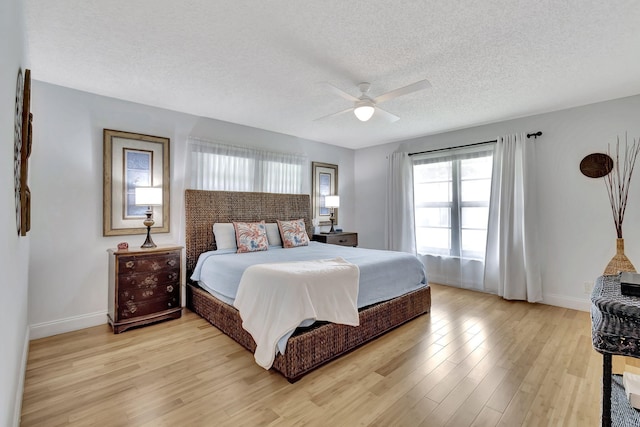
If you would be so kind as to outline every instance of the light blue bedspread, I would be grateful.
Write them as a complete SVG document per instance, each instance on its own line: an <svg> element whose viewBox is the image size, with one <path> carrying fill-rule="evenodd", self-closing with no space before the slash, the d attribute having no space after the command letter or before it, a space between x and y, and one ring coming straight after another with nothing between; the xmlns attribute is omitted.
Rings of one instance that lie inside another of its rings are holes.
<svg viewBox="0 0 640 427"><path fill-rule="evenodd" d="M232 305L244 270L249 266L255 264L326 259L340 257L360 267L360 286L358 296L358 308L394 298L425 286L427 282L424 266L417 257L407 253L340 246L314 242L310 242L309 246L305 246L285 249L271 246L265 251L238 254L230 251L209 251L200 255L191 279L198 282L202 287L224 302Z"/></svg>

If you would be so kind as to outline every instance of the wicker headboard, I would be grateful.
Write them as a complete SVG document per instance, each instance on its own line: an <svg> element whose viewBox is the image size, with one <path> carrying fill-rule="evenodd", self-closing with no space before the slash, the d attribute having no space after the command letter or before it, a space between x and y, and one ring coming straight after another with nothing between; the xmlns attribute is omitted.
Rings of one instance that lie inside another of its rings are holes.
<svg viewBox="0 0 640 427"><path fill-rule="evenodd" d="M216 249L213 233L213 224L217 222L226 223L236 221L257 221L264 220L268 223L283 220L304 219L309 237L311 237L313 228L309 195L219 191L185 190L185 213L186 231L185 235L186 255L186 265L188 276L193 271L199 255L203 252Z"/></svg>

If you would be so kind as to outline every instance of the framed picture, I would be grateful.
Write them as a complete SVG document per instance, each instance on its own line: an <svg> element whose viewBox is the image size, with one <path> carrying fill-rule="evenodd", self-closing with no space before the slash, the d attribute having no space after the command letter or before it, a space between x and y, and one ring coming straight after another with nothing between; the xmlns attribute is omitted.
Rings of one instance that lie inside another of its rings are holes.
<svg viewBox="0 0 640 427"><path fill-rule="evenodd" d="M324 197L330 195L338 195L338 165L316 162L312 162L312 205L313 217L319 219L320 225L330 225L330 212L329 208L324 207ZM338 225L338 208L334 208L334 225Z"/></svg>
<svg viewBox="0 0 640 427"><path fill-rule="evenodd" d="M152 227L155 233L162 232L169 232L170 210L169 138L104 129L103 135L104 139L103 168L104 175L103 188L103 236L146 234L146 228L143 224L148 207L135 205L135 188L139 186L162 187L162 206L152 206L154 223Z"/></svg>

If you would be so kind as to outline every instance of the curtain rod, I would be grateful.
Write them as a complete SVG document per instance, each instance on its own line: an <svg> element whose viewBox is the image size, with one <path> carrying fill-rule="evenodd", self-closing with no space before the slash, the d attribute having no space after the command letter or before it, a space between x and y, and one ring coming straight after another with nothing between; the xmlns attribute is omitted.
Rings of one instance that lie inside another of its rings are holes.
<svg viewBox="0 0 640 427"><path fill-rule="evenodd" d="M490 140L486 141L457 146L430 150L412 153L407 154L410 156L421 154L431 153L436 152L455 149L469 147L497 142L497 140ZM538 131L534 133L527 133L527 139L532 137L535 139L543 134L541 131Z"/></svg>

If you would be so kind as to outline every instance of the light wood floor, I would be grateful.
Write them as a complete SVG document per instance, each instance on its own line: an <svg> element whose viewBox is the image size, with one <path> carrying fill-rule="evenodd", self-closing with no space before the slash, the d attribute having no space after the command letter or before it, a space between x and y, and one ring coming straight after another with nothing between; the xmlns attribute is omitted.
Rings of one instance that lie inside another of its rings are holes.
<svg viewBox="0 0 640 427"><path fill-rule="evenodd" d="M510 302L491 295L434 285L432 292L432 313L417 319L303 377L298 383L290 384L276 372L266 371L255 364L252 355L188 309L182 318L114 335L106 325L33 341L30 347L22 412L22 426L96 425L101 426L289 426L293 425L332 426L374 425L379 426L598 426L600 406L601 357L591 347L589 314L545 305Z"/></svg>

